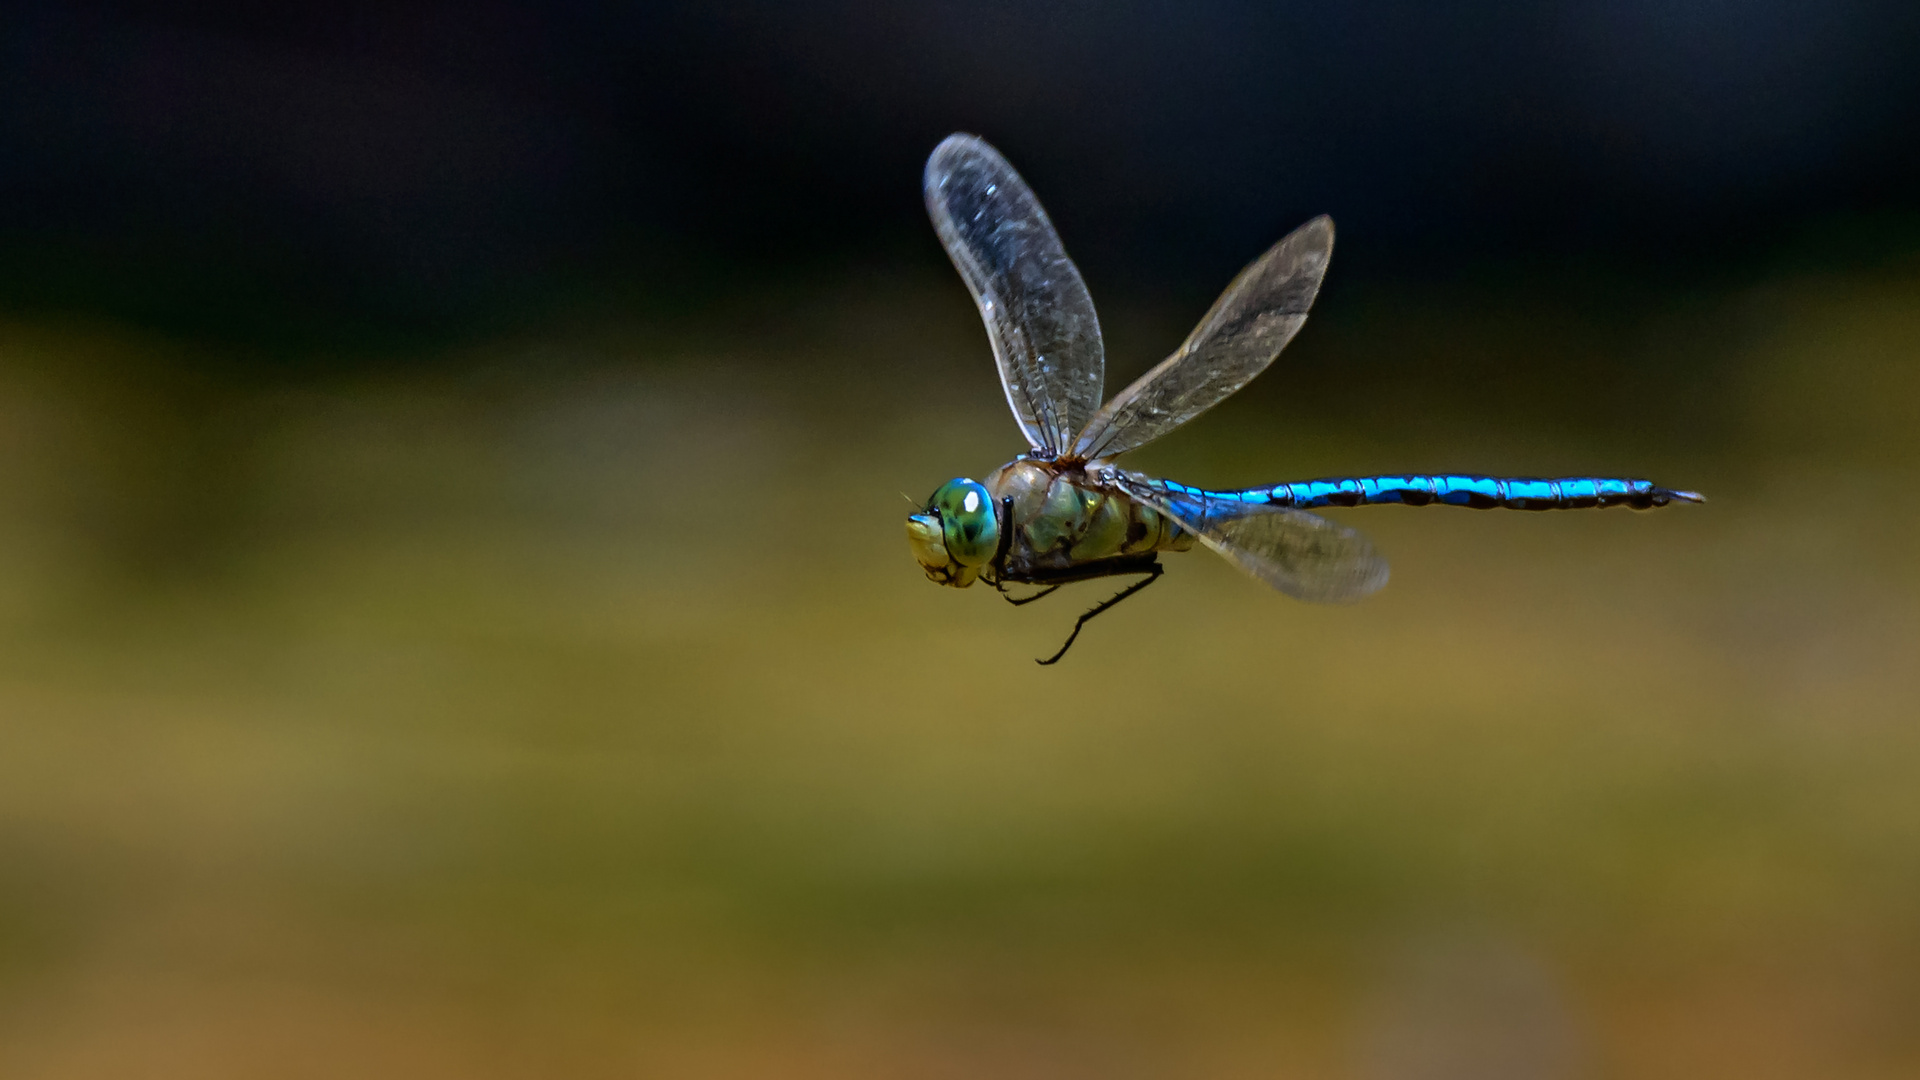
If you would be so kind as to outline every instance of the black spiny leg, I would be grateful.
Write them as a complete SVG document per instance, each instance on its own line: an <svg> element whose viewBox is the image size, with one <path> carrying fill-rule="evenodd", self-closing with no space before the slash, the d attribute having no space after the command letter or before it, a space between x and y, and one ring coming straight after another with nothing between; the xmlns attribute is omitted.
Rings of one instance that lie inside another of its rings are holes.
<svg viewBox="0 0 1920 1080"><path fill-rule="evenodd" d="M1040 665L1047 666L1057 663L1069 649L1086 623L1156 581L1164 572L1164 568L1156 562L1142 569L1147 576L1141 581L1130 586L1081 615L1074 628L1059 650L1049 658L1035 661Z"/></svg>
<svg viewBox="0 0 1920 1080"><path fill-rule="evenodd" d="M1017 598L1009 594L1003 585L996 585L1005 600L1015 606L1021 606L1045 597L1058 590L1061 586L1056 584L1032 595Z"/></svg>

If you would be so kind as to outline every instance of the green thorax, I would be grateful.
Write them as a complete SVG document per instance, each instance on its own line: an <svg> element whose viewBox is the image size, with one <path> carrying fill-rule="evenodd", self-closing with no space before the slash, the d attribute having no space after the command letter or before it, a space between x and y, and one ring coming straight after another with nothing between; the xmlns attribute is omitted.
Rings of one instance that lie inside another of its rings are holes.
<svg viewBox="0 0 1920 1080"><path fill-rule="evenodd" d="M1101 560L1164 550L1181 551L1192 547L1193 537L1163 515L1146 506L1090 484L1084 468L1058 467L1021 457L999 468L982 481L998 504L1009 499L1011 532L1002 572L1015 577L1029 572L1066 569Z"/></svg>

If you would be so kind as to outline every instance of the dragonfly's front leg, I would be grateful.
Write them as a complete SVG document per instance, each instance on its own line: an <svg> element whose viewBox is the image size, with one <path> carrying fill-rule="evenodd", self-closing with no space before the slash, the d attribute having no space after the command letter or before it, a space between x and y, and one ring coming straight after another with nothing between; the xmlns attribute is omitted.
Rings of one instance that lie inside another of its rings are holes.
<svg viewBox="0 0 1920 1080"><path fill-rule="evenodd" d="M1140 571L1147 575L1143 580L1132 585L1083 614L1059 650L1049 658L1035 661L1040 665L1049 666L1058 662L1073 644L1081 630L1087 622L1153 583L1164 573L1164 567L1156 562L1145 567Z"/></svg>
<svg viewBox="0 0 1920 1080"><path fill-rule="evenodd" d="M1052 594L1062 586L1056 584L1030 596L1022 597L1015 597L1009 594L1003 583L996 583L996 586L1005 600L1015 606L1022 606Z"/></svg>

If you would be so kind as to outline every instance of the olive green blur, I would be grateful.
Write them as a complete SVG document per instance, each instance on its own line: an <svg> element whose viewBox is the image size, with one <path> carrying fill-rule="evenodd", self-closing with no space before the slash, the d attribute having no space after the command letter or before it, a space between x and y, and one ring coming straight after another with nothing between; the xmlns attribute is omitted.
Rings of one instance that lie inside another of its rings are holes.
<svg viewBox="0 0 1920 1080"><path fill-rule="evenodd" d="M946 476L986 477L1021 449L974 306L929 244L926 270L742 291L738 308L673 322L593 320L397 361L342 356L297 379L231 378L201 347L83 322L0 323L0 1075L13 1080L353 1077L357 1080L1163 1078L1895 1078L1920 1074L1920 365L1920 262L1840 273L1761 268L1720 284L1554 278L1397 287L1333 282L1281 362L1243 393L1125 463L1210 486L1409 469L1646 476L1711 495L1704 507L1543 515L1381 507L1328 514L1367 531L1395 568L1388 588L1351 608L1292 603L1206 551L1166 556L1162 581L1089 625L1058 668L1035 666L1115 583L1091 582L1017 609L989 590L930 588L900 524ZM1175 347L1202 309L1094 280L1116 387ZM920 539L965 559L992 547L986 524L955 543L947 500Z"/></svg>

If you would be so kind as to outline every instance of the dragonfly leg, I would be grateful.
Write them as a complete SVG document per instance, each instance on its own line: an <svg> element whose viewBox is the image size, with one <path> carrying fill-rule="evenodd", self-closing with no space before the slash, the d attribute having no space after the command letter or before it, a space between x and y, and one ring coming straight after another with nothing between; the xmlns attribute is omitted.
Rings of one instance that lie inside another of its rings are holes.
<svg viewBox="0 0 1920 1080"><path fill-rule="evenodd" d="M1079 617L1074 628L1058 651L1049 658L1035 661L1040 665L1049 666L1058 662L1069 649L1086 623L1156 581L1164 572L1164 568L1155 562L1142 570L1147 576L1094 607Z"/></svg>
<svg viewBox="0 0 1920 1080"><path fill-rule="evenodd" d="M998 519L1000 539L994 555L989 564L998 570L1004 570L1006 556L1010 548L1014 530L1012 507L1012 497L1002 497Z"/></svg>
<svg viewBox="0 0 1920 1080"><path fill-rule="evenodd" d="M1061 586L1056 584L1029 596L1017 598L1009 594L1003 585L999 586L1001 594L1006 601L1015 606L1022 606L1047 596L1058 590Z"/></svg>

